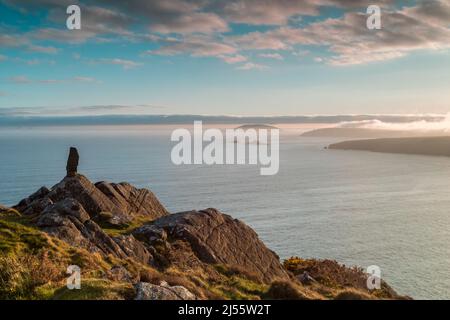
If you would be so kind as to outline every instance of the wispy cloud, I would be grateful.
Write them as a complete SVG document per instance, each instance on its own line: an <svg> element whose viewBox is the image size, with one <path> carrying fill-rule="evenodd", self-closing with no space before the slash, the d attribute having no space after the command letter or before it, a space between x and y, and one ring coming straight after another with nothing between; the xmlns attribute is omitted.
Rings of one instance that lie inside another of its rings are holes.
<svg viewBox="0 0 450 320"><path fill-rule="evenodd" d="M31 116L76 116L119 115L129 115L134 114L138 115L153 114L157 110L166 110L168 107L149 104L141 104L139 105L103 105L81 106L38 107L34 107L26 108L22 107L14 108L0 108L0 114L12 116L28 115Z"/></svg>
<svg viewBox="0 0 450 320"><path fill-rule="evenodd" d="M236 68L236 69L241 70L246 70L244 71L253 70L263 70L268 69L268 67L264 65L254 63L250 62L248 62L243 65Z"/></svg>
<svg viewBox="0 0 450 320"><path fill-rule="evenodd" d="M9 77L9 81L13 83L20 84L28 84L33 82L25 76L15 76L10 78Z"/></svg>
<svg viewBox="0 0 450 320"><path fill-rule="evenodd" d="M91 63L96 64L109 64L121 66L124 70L129 70L140 66L143 64L131 60L116 58L103 58L101 59L91 60Z"/></svg>
<svg viewBox="0 0 450 320"><path fill-rule="evenodd" d="M59 49L56 48L51 46L45 46L33 45L29 45L27 48L27 50L33 52L51 54L55 54L59 52Z"/></svg>
<svg viewBox="0 0 450 320"><path fill-rule="evenodd" d="M259 54L260 57L265 58L279 60L284 60L283 56L281 54L277 53L262 53L264 54Z"/></svg>
<svg viewBox="0 0 450 320"><path fill-rule="evenodd" d="M102 82L94 78L79 76L67 79L31 79L26 76L20 75L19 76L15 76L8 79L10 83L21 84L56 84L76 82L85 83L96 83L98 84Z"/></svg>
<svg viewBox="0 0 450 320"><path fill-rule="evenodd" d="M242 55L238 55L240 54L236 55L232 55L230 56L222 55L218 57L223 60L225 62L229 64L234 64L244 62L248 60L248 58Z"/></svg>

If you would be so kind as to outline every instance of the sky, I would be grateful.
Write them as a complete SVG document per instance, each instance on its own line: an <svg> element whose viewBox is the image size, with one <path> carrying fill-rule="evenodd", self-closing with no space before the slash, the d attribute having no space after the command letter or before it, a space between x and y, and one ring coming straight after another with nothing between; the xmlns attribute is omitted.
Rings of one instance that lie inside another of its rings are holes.
<svg viewBox="0 0 450 320"><path fill-rule="evenodd" d="M195 114L218 115L277 115L450 113L450 0L429 1L359 0L188 0L117 1L95 0L0 0L0 110L15 114L87 115L92 114ZM81 7L81 30L69 30L66 26L66 7L75 3ZM369 30L366 25L368 16L366 10L369 5L378 5L381 9L382 30Z"/></svg>

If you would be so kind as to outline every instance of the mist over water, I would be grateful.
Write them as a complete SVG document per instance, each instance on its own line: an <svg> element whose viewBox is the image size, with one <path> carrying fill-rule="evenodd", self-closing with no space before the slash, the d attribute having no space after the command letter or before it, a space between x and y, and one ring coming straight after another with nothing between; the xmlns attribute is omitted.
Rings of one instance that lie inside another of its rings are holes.
<svg viewBox="0 0 450 320"><path fill-rule="evenodd" d="M176 166L170 162L170 129L159 127L123 127L119 128L75 127L74 128L0 129L0 204L13 205L45 184L48 188L64 178L68 148L76 145L81 155L79 171L93 181L107 180L116 182L127 181L138 186L151 189L171 212L214 207L244 221L256 230L262 240L283 258L294 256L335 259L342 263L361 266L378 265L382 271L382 277L400 293L410 295L415 298L450 298L450 189L448 181L450 174L450 158L346 151L326 150L323 147L338 140L331 139L298 137L302 130L289 129L281 131L280 150L280 172L274 176L260 176L258 166L204 166L200 165Z"/></svg>
<svg viewBox="0 0 450 320"><path fill-rule="evenodd" d="M448 114L440 120L435 120L431 121L426 119L422 119L413 121L400 123L398 122L390 122L384 121L377 119L372 119L357 121L345 121L338 124L337 127L342 128L353 128L374 129L383 130L406 131L431 132L442 133L450 133L450 114Z"/></svg>

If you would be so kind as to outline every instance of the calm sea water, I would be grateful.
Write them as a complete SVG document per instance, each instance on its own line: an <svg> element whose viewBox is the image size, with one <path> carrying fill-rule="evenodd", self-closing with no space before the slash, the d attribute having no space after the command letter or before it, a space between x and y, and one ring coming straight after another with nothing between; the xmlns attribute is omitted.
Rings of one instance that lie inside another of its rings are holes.
<svg viewBox="0 0 450 320"><path fill-rule="evenodd" d="M81 154L80 171L92 180L127 181L137 186L150 188L171 212L214 207L244 221L256 230L263 241L283 258L295 256L335 259L342 263L361 266L378 265L382 271L382 276L399 292L417 298L450 298L450 158L384 154L362 152L325 150L324 146L335 141L319 138L300 138L298 130L282 134L280 150L280 170L277 176L260 176L258 167L251 166L174 166L170 160L170 131L159 128L40 128L0 129L0 204L13 205L43 185L52 186L65 175L65 163L69 146L77 146Z"/></svg>

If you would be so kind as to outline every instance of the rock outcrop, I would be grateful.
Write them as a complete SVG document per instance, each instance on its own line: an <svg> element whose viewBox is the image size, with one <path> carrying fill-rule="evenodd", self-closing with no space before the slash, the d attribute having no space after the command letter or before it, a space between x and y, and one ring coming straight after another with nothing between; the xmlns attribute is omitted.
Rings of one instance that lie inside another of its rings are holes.
<svg viewBox="0 0 450 320"><path fill-rule="evenodd" d="M66 177L60 182L50 189L43 187L29 197L21 201L15 208L25 214L34 214L42 212L51 205L67 199L77 200L92 220L105 222L116 225L126 224L132 222L135 218L140 217L151 219L156 219L169 213L153 194L150 190L136 188L127 183L116 184L112 184L105 182L100 182L95 185L82 175L78 174L73 177Z"/></svg>
<svg viewBox="0 0 450 320"><path fill-rule="evenodd" d="M211 265L220 264L238 266L255 275L262 281L268 283L276 279L289 279L288 275L281 264L278 256L272 251L268 249L253 230L242 222L227 215L221 213L215 209L185 212L169 215L136 229L132 234L138 239L143 241L153 248L170 248L172 258L177 250L186 250L185 246L179 249L171 244L177 241L185 242L200 262Z"/></svg>
<svg viewBox="0 0 450 320"><path fill-rule="evenodd" d="M109 236L98 224L105 223L114 226L120 226L132 223L135 219L140 218L147 220L152 220L168 214L168 212L151 192L145 189L138 189L126 183L118 184L110 184L106 182L101 182L95 185L82 175L77 174L73 177L66 177L59 183L50 189L43 187L14 207L18 211L33 218L35 225L44 231L74 246L85 248L92 252L98 252L105 255L111 254L120 258L125 258L129 257L143 263L148 263L153 258L143 244L135 239L132 235L126 235L114 237Z"/></svg>
<svg viewBox="0 0 450 320"><path fill-rule="evenodd" d="M135 300L195 300L198 298L183 286L172 286L168 285L168 283L163 281L158 285L151 284L149 283L141 282L136 285L136 290L137 294Z"/></svg>

